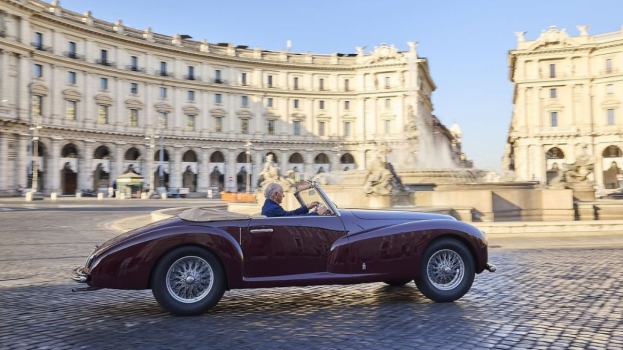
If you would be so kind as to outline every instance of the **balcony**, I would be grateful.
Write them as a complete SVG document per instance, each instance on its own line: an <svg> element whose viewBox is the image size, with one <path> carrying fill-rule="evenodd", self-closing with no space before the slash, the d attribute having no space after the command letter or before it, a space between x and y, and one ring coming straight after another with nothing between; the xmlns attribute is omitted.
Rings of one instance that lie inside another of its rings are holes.
<svg viewBox="0 0 623 350"><path fill-rule="evenodd" d="M63 56L73 59L82 60L84 60L84 56L82 55L80 55L74 52L63 52Z"/></svg>
<svg viewBox="0 0 623 350"><path fill-rule="evenodd" d="M115 67L117 67L116 66L115 62L113 62L103 59L98 59L97 58L96 63L104 66Z"/></svg>
<svg viewBox="0 0 623 350"><path fill-rule="evenodd" d="M126 65L126 70L130 71L137 72L145 73L145 69L137 66L130 65Z"/></svg>
<svg viewBox="0 0 623 350"><path fill-rule="evenodd" d="M215 78L210 82L217 84L226 84L225 80L219 78Z"/></svg>
<svg viewBox="0 0 623 350"><path fill-rule="evenodd" d="M200 77L199 77L195 75L184 75L184 79L186 80L197 81L201 81Z"/></svg>
<svg viewBox="0 0 623 350"><path fill-rule="evenodd" d="M32 46L38 50L43 51L51 51L51 47L43 45L43 44L35 42L32 42L31 45Z"/></svg>
<svg viewBox="0 0 623 350"><path fill-rule="evenodd" d="M385 85L385 89L391 89L391 86L389 85Z"/></svg>
<svg viewBox="0 0 623 350"><path fill-rule="evenodd" d="M166 71L167 70L157 70L155 74L157 76L165 77L169 77L173 78L174 76L174 74Z"/></svg>
<svg viewBox="0 0 623 350"><path fill-rule="evenodd" d="M618 69L614 68L609 68L600 71L600 75L605 75L614 74L618 73Z"/></svg>

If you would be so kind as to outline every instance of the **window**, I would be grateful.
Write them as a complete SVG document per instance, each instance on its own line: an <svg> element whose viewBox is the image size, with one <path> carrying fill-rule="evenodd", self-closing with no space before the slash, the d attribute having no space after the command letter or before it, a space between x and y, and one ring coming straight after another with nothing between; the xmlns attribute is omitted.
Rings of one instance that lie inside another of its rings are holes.
<svg viewBox="0 0 623 350"><path fill-rule="evenodd" d="M219 117L215 117L215 132L222 132L223 126L223 122L222 117L218 116Z"/></svg>
<svg viewBox="0 0 623 350"><path fill-rule="evenodd" d="M391 120L387 119L389 120L384 120L384 133L386 134L390 134L392 130Z"/></svg>
<svg viewBox="0 0 623 350"><path fill-rule="evenodd" d="M100 58L102 63L104 63L108 62L107 58L107 54L108 54L107 50L101 50L100 53Z"/></svg>
<svg viewBox="0 0 623 350"><path fill-rule="evenodd" d="M351 122L344 122L344 136L351 136Z"/></svg>
<svg viewBox="0 0 623 350"><path fill-rule="evenodd" d="M131 56L131 70L135 71L138 70L138 57L136 56Z"/></svg>
<svg viewBox="0 0 623 350"><path fill-rule="evenodd" d="M222 95L220 94L215 94L215 103L217 104L221 104L222 102Z"/></svg>
<svg viewBox="0 0 623 350"><path fill-rule="evenodd" d="M550 78L555 78L556 76L556 65L554 64L550 64L549 66L550 74Z"/></svg>
<svg viewBox="0 0 623 350"><path fill-rule="evenodd" d="M611 73L612 71L612 60L610 59L606 59L606 73Z"/></svg>
<svg viewBox="0 0 623 350"><path fill-rule="evenodd" d="M608 125L614 125L615 123L615 116L614 109L607 109L607 121Z"/></svg>
<svg viewBox="0 0 623 350"><path fill-rule="evenodd" d="M221 76L221 70L215 70L215 83L222 83Z"/></svg>
<svg viewBox="0 0 623 350"><path fill-rule="evenodd" d="M76 120L77 118L77 101L68 101L70 100L66 101L66 119L69 120Z"/></svg>
<svg viewBox="0 0 623 350"><path fill-rule="evenodd" d="M43 34L39 32L36 32L35 35L35 43L37 47L39 47L43 45Z"/></svg>
<svg viewBox="0 0 623 350"><path fill-rule="evenodd" d="M242 96L241 99L241 105L244 107L248 107L248 96Z"/></svg>
<svg viewBox="0 0 623 350"><path fill-rule="evenodd" d="M273 87L273 77L272 75L268 75L267 79L268 81L268 87Z"/></svg>
<svg viewBox="0 0 623 350"><path fill-rule="evenodd" d="M324 136L325 134L325 122L323 121L319 122L318 123L318 135L320 136Z"/></svg>
<svg viewBox="0 0 623 350"><path fill-rule="evenodd" d="M613 94L613 84L607 84L606 87L606 93L609 94Z"/></svg>
<svg viewBox="0 0 623 350"><path fill-rule="evenodd" d="M344 87L345 91L350 91L349 84L349 79L345 79L344 82Z"/></svg>
<svg viewBox="0 0 623 350"><path fill-rule="evenodd" d="M241 119L241 133L244 134L248 134L249 132L249 119Z"/></svg>
<svg viewBox="0 0 623 350"><path fill-rule="evenodd" d="M247 73L243 73L245 72L241 73L241 81L242 85L247 85Z"/></svg>
<svg viewBox="0 0 623 350"><path fill-rule="evenodd" d="M194 74L195 72L194 66L188 66L188 79L191 80L195 80Z"/></svg>
<svg viewBox="0 0 623 350"><path fill-rule="evenodd" d="M35 115L42 115L43 113L43 96L39 95L34 95L32 101L32 113Z"/></svg>
<svg viewBox="0 0 623 350"><path fill-rule="evenodd" d="M556 88L551 88L550 91L550 98L557 98L557 93Z"/></svg>
<svg viewBox="0 0 623 350"><path fill-rule="evenodd" d="M557 127L558 125L558 113L556 112L550 112L550 119L551 127Z"/></svg>
<svg viewBox="0 0 623 350"><path fill-rule="evenodd" d="M350 101L344 101L344 108L345 110L349 110L350 108Z"/></svg>
<svg viewBox="0 0 623 350"><path fill-rule="evenodd" d="M319 103L319 108L320 110L324 110L324 106L325 106L324 100L320 100Z"/></svg>
<svg viewBox="0 0 623 350"><path fill-rule="evenodd" d="M320 90L324 90L324 80L325 79L321 78L319 80L319 88Z"/></svg>
<svg viewBox="0 0 623 350"><path fill-rule="evenodd" d="M98 123L101 124L108 124L109 118L108 120L109 114L109 106L103 105L99 105L98 108Z"/></svg>
<svg viewBox="0 0 623 350"><path fill-rule="evenodd" d="M138 84L136 83L130 83L130 90L131 94L138 94Z"/></svg>
<svg viewBox="0 0 623 350"><path fill-rule="evenodd" d="M267 101L267 107L272 108L273 106L273 98L268 98Z"/></svg>
<svg viewBox="0 0 623 350"><path fill-rule="evenodd" d="M161 75L166 75L167 73L167 62L161 61L160 63L160 67Z"/></svg>
<svg viewBox="0 0 623 350"><path fill-rule="evenodd" d="M40 78L44 77L43 76L43 66L39 64L35 64L34 67L34 73L35 77Z"/></svg>
<svg viewBox="0 0 623 350"><path fill-rule="evenodd" d="M100 78L100 89L103 90L108 90L108 79L106 78Z"/></svg>
<svg viewBox="0 0 623 350"><path fill-rule="evenodd" d="M390 88L390 77L385 77L385 88Z"/></svg>
<svg viewBox="0 0 623 350"><path fill-rule="evenodd" d="M160 87L160 98L162 99L167 98L167 88L165 87Z"/></svg>
<svg viewBox="0 0 623 350"><path fill-rule="evenodd" d="M299 101L298 99L294 99L293 102L293 106L295 109L299 109Z"/></svg>
<svg viewBox="0 0 623 350"><path fill-rule="evenodd" d="M299 120L293 122L294 134L295 135L301 135L301 121L297 121Z"/></svg>
<svg viewBox="0 0 623 350"><path fill-rule="evenodd" d="M189 90L188 93L188 100L191 101L195 101L195 91Z"/></svg>
<svg viewBox="0 0 623 350"><path fill-rule="evenodd" d="M268 135L275 135L275 120L268 120L267 123Z"/></svg>
<svg viewBox="0 0 623 350"><path fill-rule="evenodd" d="M166 112L159 112L159 124L160 128L165 129L168 127L168 113Z"/></svg>
<svg viewBox="0 0 623 350"><path fill-rule="evenodd" d="M295 90L299 88L299 79L298 77L294 77L294 88Z"/></svg>
<svg viewBox="0 0 623 350"><path fill-rule="evenodd" d="M138 127L139 110L137 109L130 109L130 115L129 122L129 126L134 127Z"/></svg>
<svg viewBox="0 0 623 350"><path fill-rule="evenodd" d="M195 122L196 116L194 115L187 115L186 118L187 122L186 123L186 130L189 131L195 131Z"/></svg>
<svg viewBox="0 0 623 350"><path fill-rule="evenodd" d="M76 53L76 44L77 43L69 41L69 51L70 55L75 55Z"/></svg>
<svg viewBox="0 0 623 350"><path fill-rule="evenodd" d="M390 108L391 106L391 99L385 99L385 108Z"/></svg>
<svg viewBox="0 0 623 350"><path fill-rule="evenodd" d="M76 84L76 73L71 71L69 71L68 74L68 83L71 84Z"/></svg>

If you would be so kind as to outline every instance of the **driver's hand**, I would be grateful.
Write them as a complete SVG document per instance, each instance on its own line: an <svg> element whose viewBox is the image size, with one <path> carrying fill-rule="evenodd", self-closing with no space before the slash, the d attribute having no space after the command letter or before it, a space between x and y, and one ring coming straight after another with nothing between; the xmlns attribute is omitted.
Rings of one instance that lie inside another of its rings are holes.
<svg viewBox="0 0 623 350"><path fill-rule="evenodd" d="M311 209L319 206L320 203L318 201L315 201L310 203L307 205L308 210L309 209Z"/></svg>
<svg viewBox="0 0 623 350"><path fill-rule="evenodd" d="M319 207L317 211L319 215L325 215L327 211L327 207L323 205Z"/></svg>

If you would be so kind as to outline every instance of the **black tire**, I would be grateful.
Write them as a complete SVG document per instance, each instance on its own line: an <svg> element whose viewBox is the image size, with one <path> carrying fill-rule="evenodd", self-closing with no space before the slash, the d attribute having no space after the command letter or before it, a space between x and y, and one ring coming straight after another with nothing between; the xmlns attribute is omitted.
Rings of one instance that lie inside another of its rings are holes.
<svg viewBox="0 0 623 350"><path fill-rule="evenodd" d="M399 280L395 280L383 281L388 285L394 287L399 287L403 286L412 281L412 279L397 279Z"/></svg>
<svg viewBox="0 0 623 350"><path fill-rule="evenodd" d="M225 273L219 261L211 252L196 246L187 246L175 249L169 252L159 261L152 274L152 292L157 302L165 309L175 315L185 316L202 314L214 307L220 300L225 290ZM194 269L195 273L190 275L188 271L182 272L177 270L178 280L175 279L176 271L175 267L183 267ZM196 302L188 294L198 294ZM169 271L169 282L167 283ZM188 295L183 295L185 291ZM206 278L211 275L210 279Z"/></svg>
<svg viewBox="0 0 623 350"><path fill-rule="evenodd" d="M430 244L425 250L421 260L420 269L420 276L416 281L416 285L423 295L436 302L451 302L459 299L467 293L471 287L475 277L475 263L472 255L468 248L458 240L450 238L442 238ZM437 260L444 257L451 258L454 262L453 266L449 272L444 269L445 263ZM435 274L436 270L439 274Z"/></svg>

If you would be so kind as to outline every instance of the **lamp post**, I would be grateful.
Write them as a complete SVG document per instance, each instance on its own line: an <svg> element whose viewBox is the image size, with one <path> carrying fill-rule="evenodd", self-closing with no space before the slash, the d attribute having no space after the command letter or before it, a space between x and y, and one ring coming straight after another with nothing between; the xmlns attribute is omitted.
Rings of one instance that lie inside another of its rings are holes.
<svg viewBox="0 0 623 350"><path fill-rule="evenodd" d="M29 128L32 132L33 149L32 170L32 190L33 199L35 199L35 195L38 191L38 150L39 130L43 127L37 123L35 124Z"/></svg>
<svg viewBox="0 0 623 350"><path fill-rule="evenodd" d="M252 144L250 140L249 139L245 145L247 149L246 150L246 158L249 169L247 169L246 180L246 191L247 193L251 193L251 184L250 186L251 171L252 167L250 163L251 163L250 156L251 158L251 148Z"/></svg>

